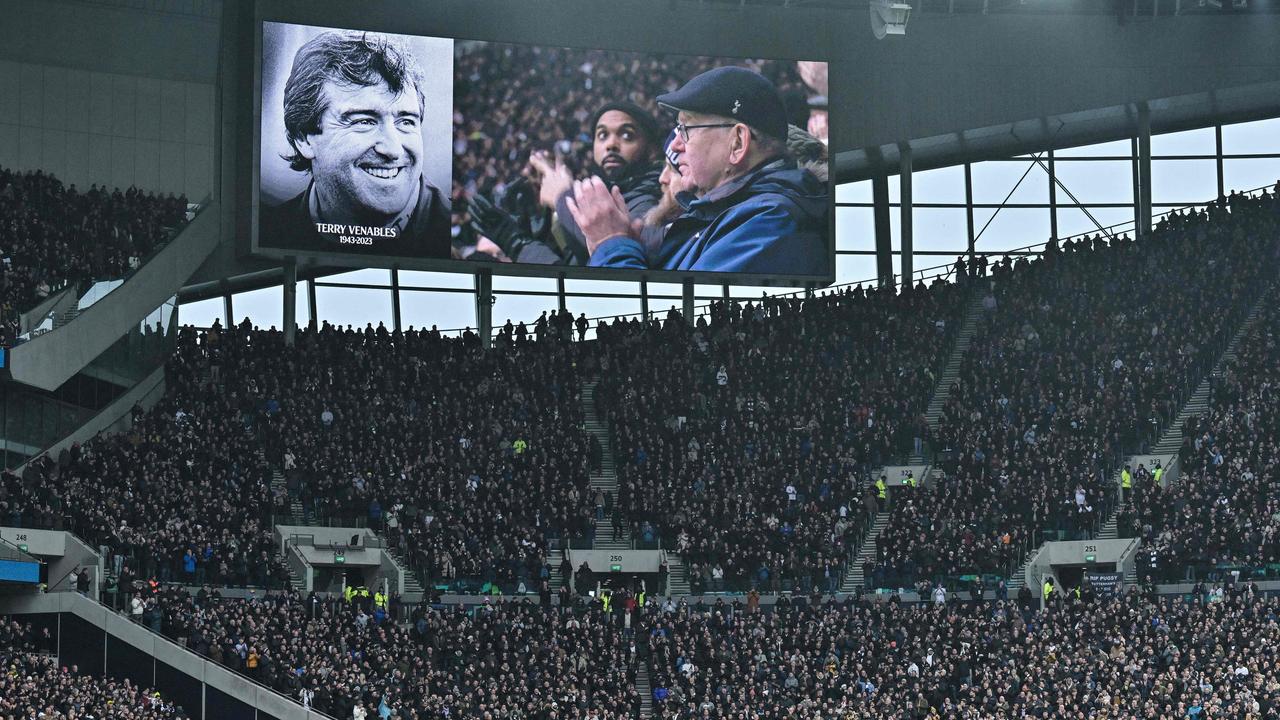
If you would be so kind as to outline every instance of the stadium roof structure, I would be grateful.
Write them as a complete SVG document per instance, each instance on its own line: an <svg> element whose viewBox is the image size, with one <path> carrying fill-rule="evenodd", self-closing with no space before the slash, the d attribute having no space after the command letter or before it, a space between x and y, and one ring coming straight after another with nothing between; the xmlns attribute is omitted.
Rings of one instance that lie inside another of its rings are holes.
<svg viewBox="0 0 1280 720"><path fill-rule="evenodd" d="M235 103L250 102L228 77L253 54L241 44L256 17L301 16L333 25L513 42L741 57L824 59L830 62L830 129L836 182L848 182L898 172L900 150L910 148L914 170L1135 137L1140 114L1155 133L1280 116L1280 0L1251 0L1240 10L1229 0L1223 9L1199 0L916 0L906 35L877 41L870 32L866 0L439 0L430 2L313 0L9 0L0 23L0 60L32 66L56 66L183 83L217 92L216 122L189 123L185 133L206 133L223 146L206 170L224 179L215 185L223 195L236 190L225 177L246 171L233 145L245 131L229 122ZM237 290L278 281L278 265L245 257L229 244L218 250L192 283L234 282Z"/></svg>
<svg viewBox="0 0 1280 720"><path fill-rule="evenodd" d="M1280 13L1280 5L1271 0L1255 0L1239 5L1229 0L1225 3L1207 0L1101 0L917 0L912 3L913 13L980 14L1007 13L1032 14L1085 14L1114 16L1121 12L1131 16L1146 15L1154 17L1235 14L1261 14ZM812 8L865 10L869 4L866 0L678 0L687 3L729 9L741 9L762 6L781 6L785 8Z"/></svg>

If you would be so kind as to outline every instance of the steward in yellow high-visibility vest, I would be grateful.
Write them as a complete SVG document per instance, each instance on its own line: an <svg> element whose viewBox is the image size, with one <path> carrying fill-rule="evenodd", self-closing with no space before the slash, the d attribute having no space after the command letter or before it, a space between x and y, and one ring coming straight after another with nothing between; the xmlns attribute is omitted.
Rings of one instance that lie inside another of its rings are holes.
<svg viewBox="0 0 1280 720"><path fill-rule="evenodd" d="M377 591L374 595L374 601L375 607L386 610L387 596L383 592Z"/></svg>
<svg viewBox="0 0 1280 720"><path fill-rule="evenodd" d="M1043 599L1046 601L1050 600L1054 589L1053 583L1050 579L1046 579L1043 586Z"/></svg>
<svg viewBox="0 0 1280 720"><path fill-rule="evenodd" d="M1162 477L1164 473L1164 468L1159 464L1157 464L1153 471L1154 482L1158 486L1160 485Z"/></svg>
<svg viewBox="0 0 1280 720"><path fill-rule="evenodd" d="M876 480L875 484L878 499L883 500L887 500L887 485L883 476Z"/></svg>
<svg viewBox="0 0 1280 720"><path fill-rule="evenodd" d="M355 589L351 586L344 586L343 593L343 598L345 602L350 603L354 598L356 593Z"/></svg>

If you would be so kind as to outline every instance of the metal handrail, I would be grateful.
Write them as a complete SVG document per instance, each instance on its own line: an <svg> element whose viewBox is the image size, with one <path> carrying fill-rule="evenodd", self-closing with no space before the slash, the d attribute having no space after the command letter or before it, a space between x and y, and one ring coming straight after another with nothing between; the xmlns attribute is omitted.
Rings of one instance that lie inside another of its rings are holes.
<svg viewBox="0 0 1280 720"><path fill-rule="evenodd" d="M291 704L301 706L296 699L286 695L279 690L228 665L215 662L207 656L199 654L195 650L179 641L178 639L157 631L144 624L134 624L138 627L141 627L152 634L169 642L176 647L192 655L231 673ZM84 599L120 617L127 617L126 613L114 609L98 600L90 598ZM331 718L335 717L313 707L306 711L322 717Z"/></svg>

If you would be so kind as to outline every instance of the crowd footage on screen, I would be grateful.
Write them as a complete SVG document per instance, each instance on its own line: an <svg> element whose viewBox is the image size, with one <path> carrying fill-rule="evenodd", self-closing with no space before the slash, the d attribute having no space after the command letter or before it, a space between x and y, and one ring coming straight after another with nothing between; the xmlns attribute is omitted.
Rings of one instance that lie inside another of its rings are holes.
<svg viewBox="0 0 1280 720"><path fill-rule="evenodd" d="M720 66L710 58L643 58L631 54L470 43L456 56L458 82L455 111L455 257L512 262L629 268L822 275L829 269L825 135L824 107L809 101L826 97L825 63L746 61L745 66ZM535 66L541 71L512 77L507 71L516 66Z"/></svg>

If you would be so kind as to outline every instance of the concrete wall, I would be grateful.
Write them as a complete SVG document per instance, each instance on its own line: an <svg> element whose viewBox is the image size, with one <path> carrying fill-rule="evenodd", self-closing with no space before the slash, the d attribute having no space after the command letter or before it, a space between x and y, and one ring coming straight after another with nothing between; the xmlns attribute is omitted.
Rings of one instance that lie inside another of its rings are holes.
<svg viewBox="0 0 1280 720"><path fill-rule="evenodd" d="M217 8L207 2L165 0L135 7L61 0L5 0L0 5L0 166L21 169L45 169L82 188L94 183L184 194L196 202L213 191L214 169L216 50L218 35Z"/></svg>
<svg viewBox="0 0 1280 720"><path fill-rule="evenodd" d="M335 563L335 552L327 548L319 548L301 545L293 546L304 561L314 567L341 567L372 568L381 566L383 551L379 549L350 549L342 552L345 561L341 564Z"/></svg>
<svg viewBox="0 0 1280 720"><path fill-rule="evenodd" d="M405 576L406 572L388 551L381 551L380 562L378 572L375 578L375 584L380 584L383 580L387 581L389 589L396 594L404 595L405 589Z"/></svg>
<svg viewBox="0 0 1280 720"><path fill-rule="evenodd" d="M282 720L320 720L328 716L305 710L291 699L199 657L187 649L140 626L100 604L74 593L55 593L0 597L0 614L60 613L72 615L101 630L110 638L140 651L153 660L162 662L211 689L220 691L246 706L259 717L273 717ZM154 683L157 669L153 662L151 669L133 668L132 676L151 674ZM60 632L60 657L66 644L82 640ZM215 716L203 713L199 715L215 720Z"/></svg>
<svg viewBox="0 0 1280 720"><path fill-rule="evenodd" d="M9 527L0 527L0 539L15 545L27 545L29 553L47 557L61 557L66 554L67 540L67 533L61 531L43 530Z"/></svg>
<svg viewBox="0 0 1280 720"><path fill-rule="evenodd" d="M278 524L274 527L273 534L274 540L279 544L281 553L286 550L289 539L294 535L303 536L310 536L316 546L345 545L349 543L353 535L360 535L362 547L371 539L375 541L379 540L378 536L371 530L367 528L345 527L295 526Z"/></svg>
<svg viewBox="0 0 1280 720"><path fill-rule="evenodd" d="M55 459L62 450L77 444L83 444L103 432L118 432L128 429L132 421L132 409L136 404L144 409L150 408L164 394L164 366L159 366L149 375L113 401L73 432L47 448L42 452ZM26 467L25 462L19 473Z"/></svg>
<svg viewBox="0 0 1280 720"><path fill-rule="evenodd" d="M873 481L882 475L886 477L886 484L889 488L906 486L905 480L909 471L919 484L924 485L930 466L923 464L921 465L885 466L880 471L873 473Z"/></svg>
<svg viewBox="0 0 1280 720"><path fill-rule="evenodd" d="M180 234L131 276L127 282L84 311L72 322L10 350L9 365L13 380L47 390L54 390L99 356L127 331L173 295L220 241L217 203L203 209Z"/></svg>
<svg viewBox="0 0 1280 720"><path fill-rule="evenodd" d="M624 549L622 550L569 550L567 554L575 573L583 561L587 562L594 576L609 574L611 565L620 565L623 573L657 573L665 551L657 550L640 550Z"/></svg>
<svg viewBox="0 0 1280 720"><path fill-rule="evenodd" d="M182 81L0 59L0 167L22 170L43 169L84 190L92 184L124 188L135 186L149 191L183 193L194 202L208 196L213 189L214 84Z"/></svg>
<svg viewBox="0 0 1280 720"><path fill-rule="evenodd" d="M77 299L71 288L67 287L53 294L27 312L20 315L20 333L25 333L40 325L51 313L55 314L64 312L75 304Z"/></svg>
<svg viewBox="0 0 1280 720"><path fill-rule="evenodd" d="M1120 538L1122 539L1049 542L1043 546L1037 562L1043 560L1052 565L1079 565L1085 563L1084 555L1093 554L1098 564L1119 562L1132 543L1133 538Z"/></svg>

